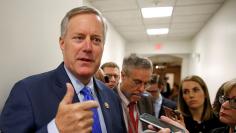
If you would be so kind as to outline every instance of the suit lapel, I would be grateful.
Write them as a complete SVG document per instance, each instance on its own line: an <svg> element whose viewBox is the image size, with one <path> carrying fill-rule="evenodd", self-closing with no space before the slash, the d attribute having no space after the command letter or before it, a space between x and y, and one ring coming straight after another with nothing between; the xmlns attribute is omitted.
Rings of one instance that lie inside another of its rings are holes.
<svg viewBox="0 0 236 133"><path fill-rule="evenodd" d="M61 63L57 69L55 69L55 74L52 76L56 76L51 78L55 78L55 83L52 88L53 88L53 90L57 96L60 101L63 99L66 93L67 88L66 87L66 83L71 83L71 82L66 72L64 67L64 63ZM76 94L75 94L73 99L73 103L76 102L80 101L79 100Z"/></svg>
<svg viewBox="0 0 236 133"><path fill-rule="evenodd" d="M101 83L94 78L95 83L94 81L95 91L96 91L100 106L101 106L102 114L103 112L104 121L106 126L107 132L112 132L111 126L112 128L111 122L112 124L111 114L110 110L109 105L112 105L108 102L110 101L108 98L105 90L104 87L102 87Z"/></svg>

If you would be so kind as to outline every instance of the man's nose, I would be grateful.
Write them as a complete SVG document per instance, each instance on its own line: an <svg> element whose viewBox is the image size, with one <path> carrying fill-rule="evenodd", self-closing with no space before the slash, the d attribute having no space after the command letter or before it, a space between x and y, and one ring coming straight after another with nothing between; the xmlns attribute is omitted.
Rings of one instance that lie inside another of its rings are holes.
<svg viewBox="0 0 236 133"><path fill-rule="evenodd" d="M91 50L92 48L92 42L90 37L88 35L85 40L84 48L87 50Z"/></svg>
<svg viewBox="0 0 236 133"><path fill-rule="evenodd" d="M110 79L111 81L115 81L115 76L111 76Z"/></svg>
<svg viewBox="0 0 236 133"><path fill-rule="evenodd" d="M145 83L141 83L143 84L139 87L139 91L141 92L144 92L145 90Z"/></svg>

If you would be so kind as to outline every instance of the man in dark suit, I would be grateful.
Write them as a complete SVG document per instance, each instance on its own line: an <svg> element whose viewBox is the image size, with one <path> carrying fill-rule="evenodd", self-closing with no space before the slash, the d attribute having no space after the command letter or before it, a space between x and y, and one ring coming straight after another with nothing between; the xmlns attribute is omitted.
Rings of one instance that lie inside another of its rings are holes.
<svg viewBox="0 0 236 133"><path fill-rule="evenodd" d="M61 34L59 42L63 55L64 62L56 69L48 72L26 78L16 83L11 92L6 102L0 118L0 128L2 132L11 133L23 133L34 132L41 133L52 132L54 133L59 132L63 133L84 132L122 133L126 131L123 119L121 106L118 98L116 94L102 83L94 78L92 77L99 67L104 47L106 29L106 25L100 13L95 9L83 6L73 9L66 14L61 23ZM95 126L98 128L91 128Z"/></svg>
<svg viewBox="0 0 236 133"><path fill-rule="evenodd" d="M152 95L147 97L143 97L139 100L138 104L139 110L141 114L144 113L148 113L156 116L156 117L160 118L161 115L166 115L165 112L164 107L167 107L173 109L174 111L177 107L176 103L164 97L160 94L160 90L163 86L164 88L164 84L160 78L158 81L158 78L156 74L152 74L150 82L150 87L145 90L151 94Z"/></svg>

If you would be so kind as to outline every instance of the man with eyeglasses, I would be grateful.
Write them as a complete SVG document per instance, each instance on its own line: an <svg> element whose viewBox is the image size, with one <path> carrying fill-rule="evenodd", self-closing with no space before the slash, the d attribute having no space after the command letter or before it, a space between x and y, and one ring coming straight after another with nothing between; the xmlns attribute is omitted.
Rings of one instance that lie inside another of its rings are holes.
<svg viewBox="0 0 236 133"><path fill-rule="evenodd" d="M141 57L139 57L136 55L131 55L126 58L124 58L121 73L121 82L118 87L118 94L120 97L122 104L123 113L125 122L126 124L127 132L130 133L138 133L142 132L142 128L141 121L139 121L139 115L140 115L138 110L137 103L140 99L145 90L145 88L149 87L149 81L151 77L153 69L152 63L149 59Z"/></svg>
<svg viewBox="0 0 236 133"><path fill-rule="evenodd" d="M111 89L116 90L118 84L120 79L120 70L117 64L113 62L108 62L104 63L101 67L102 71L103 69L104 75L108 78L108 82L104 83Z"/></svg>
<svg viewBox="0 0 236 133"><path fill-rule="evenodd" d="M160 92L163 87L164 89L164 83L162 79L158 78L159 77L155 74L152 74L150 82L150 87L145 90L150 93L153 96L151 97L142 97L138 104L139 105L139 109L141 113L144 112L142 113L148 112L152 112L149 114L151 114L157 117L158 118L160 118L161 115L165 115L171 117L169 118L175 119L179 119L177 118L178 116L176 112L176 115L172 114L170 114L168 115L168 111L175 110L177 109L177 106L175 102L168 99L162 96L162 95ZM150 101L152 103L151 105L147 104Z"/></svg>

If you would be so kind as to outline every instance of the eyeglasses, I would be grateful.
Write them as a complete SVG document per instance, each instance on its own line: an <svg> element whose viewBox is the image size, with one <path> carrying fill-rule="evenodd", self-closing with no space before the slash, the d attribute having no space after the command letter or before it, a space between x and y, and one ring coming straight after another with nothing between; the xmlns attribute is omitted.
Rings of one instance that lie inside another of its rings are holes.
<svg viewBox="0 0 236 133"><path fill-rule="evenodd" d="M231 108L236 109L236 97L232 98L229 98L225 96L220 96L219 98L219 102L222 104L227 101L229 101L229 104Z"/></svg>
<svg viewBox="0 0 236 133"><path fill-rule="evenodd" d="M106 74L104 77L104 79L105 83L109 83L110 81L109 82L109 78Z"/></svg>
<svg viewBox="0 0 236 133"><path fill-rule="evenodd" d="M140 87L144 84L144 87L145 89L150 87L150 83L149 82L145 82L141 80L135 79L133 79L130 77L132 79L134 86L139 88Z"/></svg>

